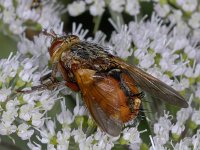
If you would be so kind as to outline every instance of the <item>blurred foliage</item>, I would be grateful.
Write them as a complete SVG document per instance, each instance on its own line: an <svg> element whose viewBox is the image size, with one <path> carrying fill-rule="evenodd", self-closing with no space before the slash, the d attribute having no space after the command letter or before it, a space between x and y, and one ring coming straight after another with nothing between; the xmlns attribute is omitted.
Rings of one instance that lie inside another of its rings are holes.
<svg viewBox="0 0 200 150"><path fill-rule="evenodd" d="M1 32L0 33L0 43L1 47L0 54L0 58L7 58L9 56L10 52L16 52L17 48L17 44L16 41L15 41L11 38L5 35Z"/></svg>

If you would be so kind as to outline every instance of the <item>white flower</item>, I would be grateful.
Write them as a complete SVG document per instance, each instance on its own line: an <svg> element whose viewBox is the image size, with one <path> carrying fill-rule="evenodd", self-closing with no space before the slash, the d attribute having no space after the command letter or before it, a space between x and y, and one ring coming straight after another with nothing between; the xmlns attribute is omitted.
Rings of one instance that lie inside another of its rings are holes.
<svg viewBox="0 0 200 150"><path fill-rule="evenodd" d="M2 19L3 17L3 22L7 24L15 23L14 22L14 18L15 20L16 14L14 13L14 9L12 5L11 7L5 8L2 14L3 15Z"/></svg>
<svg viewBox="0 0 200 150"><path fill-rule="evenodd" d="M186 68L186 69L185 73L184 73L186 77L188 77L197 78L200 74L200 64L198 63L197 65L194 61L193 66L192 68L190 65Z"/></svg>
<svg viewBox="0 0 200 150"><path fill-rule="evenodd" d="M195 97L200 98L200 83L198 83L196 89L195 93Z"/></svg>
<svg viewBox="0 0 200 150"><path fill-rule="evenodd" d="M131 48L130 50L131 42L131 36L127 26L125 25L121 25L120 21L119 21L116 23L115 23L111 20L109 20L113 26L115 28L116 32L113 32L113 33L110 40L113 45L113 51L114 55L116 55L122 58L126 58L132 54L133 50Z"/></svg>
<svg viewBox="0 0 200 150"><path fill-rule="evenodd" d="M31 115L31 122L33 126L38 127L38 128L43 126L44 125L45 117L44 119L44 114L42 114L38 111L35 110Z"/></svg>
<svg viewBox="0 0 200 150"><path fill-rule="evenodd" d="M13 34L15 34L19 35L23 32L25 31L25 30L29 25L26 24L27 21L33 21L39 24L44 28L58 26L56 25L60 24L60 15L66 11L57 1L51 1L51 2L48 0L45 2L41 2L41 7L37 9L31 9L31 6L33 1L31 0L25 0L27 1L21 0L16 1L18 2L9 1L9 3L4 3L2 2L4 8L1 10L3 10L1 14L3 19L3 23L6 24L8 24L8 27Z"/></svg>
<svg viewBox="0 0 200 150"><path fill-rule="evenodd" d="M57 146L57 150L67 150L69 146L69 141L71 134L72 133L68 130L64 129L61 133L61 131L58 131L57 135L57 139L58 145Z"/></svg>
<svg viewBox="0 0 200 150"><path fill-rule="evenodd" d="M193 13L188 23L191 27L195 28L199 28L200 26L200 13L198 12L194 12L196 13Z"/></svg>
<svg viewBox="0 0 200 150"><path fill-rule="evenodd" d="M119 135L118 137L112 137L104 133L98 128L97 132L94 134L94 140L97 141L95 140L99 141L93 145L93 149L97 149L101 150L102 149L109 150L114 146L114 142L118 140L119 139Z"/></svg>
<svg viewBox="0 0 200 150"><path fill-rule="evenodd" d="M125 128L123 131L123 139L127 140L127 141L131 143L129 144L133 146L134 145L140 146L141 142L140 136L140 132L136 129L138 128L132 127L130 128Z"/></svg>
<svg viewBox="0 0 200 150"><path fill-rule="evenodd" d="M128 14L133 15L137 15L140 11L140 5L138 1L139 0L133 0L135 1L131 0L127 0L125 8L125 10Z"/></svg>
<svg viewBox="0 0 200 150"><path fill-rule="evenodd" d="M200 130L197 130L196 134L192 137L192 141L193 147L194 150L200 149Z"/></svg>
<svg viewBox="0 0 200 150"><path fill-rule="evenodd" d="M192 108L190 107L186 108L183 108L178 111L176 115L178 117L176 117L178 122L180 122L180 124L184 124L186 121L190 116L192 112Z"/></svg>
<svg viewBox="0 0 200 150"><path fill-rule="evenodd" d="M41 11L36 11L35 9L31 9L32 1L33 0L28 0L24 1L22 0L18 0L18 6L17 4L18 8L17 6L16 11L17 17L18 15L20 19L24 21L30 19L34 21L38 21L36 20L39 19Z"/></svg>
<svg viewBox="0 0 200 150"><path fill-rule="evenodd" d="M19 59L19 54L15 54L17 55L13 56L12 57L13 53L10 53L9 57L6 59L1 59L0 62L0 82L4 83L7 81L6 78L7 80L10 76L12 78L16 76L18 68L19 68L19 64L18 57Z"/></svg>
<svg viewBox="0 0 200 150"><path fill-rule="evenodd" d="M93 135L90 136L85 139L85 141L80 142L79 145L80 150L82 150L93 149L93 145L94 139ZM97 149L98 149L98 148L97 147Z"/></svg>
<svg viewBox="0 0 200 150"><path fill-rule="evenodd" d="M56 26L60 26L61 22L60 15L64 13L68 9L64 9L62 5L61 5L56 1L52 1L50 2L51 1L47 2L43 5L41 10L40 17L37 22L41 24L43 28L48 29L49 27L54 29L58 27ZM54 31L57 33L55 30Z"/></svg>
<svg viewBox="0 0 200 150"><path fill-rule="evenodd" d="M15 34L19 34L17 35L21 34L22 34L22 33L25 29L25 27L23 25L23 21L19 19L15 19L17 20L13 21L13 23L11 23L9 27L10 31L11 31Z"/></svg>
<svg viewBox="0 0 200 150"><path fill-rule="evenodd" d="M104 6L105 8L105 4L104 0L95 0L93 4L90 6L89 10L91 15L95 16L99 16L102 15L105 10Z"/></svg>
<svg viewBox="0 0 200 150"><path fill-rule="evenodd" d="M17 127L16 126L16 125L9 124L2 122L0 124L0 135L9 135L15 132L16 132Z"/></svg>
<svg viewBox="0 0 200 150"><path fill-rule="evenodd" d="M80 127L76 130L74 129L71 133L72 137L73 136L76 143L81 143L86 140L86 134L83 132L82 127Z"/></svg>
<svg viewBox="0 0 200 150"><path fill-rule="evenodd" d="M159 139L154 137L153 139L152 136L150 136L151 144L153 145L148 149L153 150L166 150L168 149L164 147L163 144L159 143L161 142L157 140Z"/></svg>
<svg viewBox="0 0 200 150"><path fill-rule="evenodd" d="M109 4L110 8L114 11L118 12L122 12L124 10L124 6L126 2L125 0L111 0Z"/></svg>
<svg viewBox="0 0 200 150"><path fill-rule="evenodd" d="M182 91L189 87L189 79L187 78L183 78L179 80L181 81L177 83L178 82L174 82L172 86L175 90L180 91Z"/></svg>
<svg viewBox="0 0 200 150"><path fill-rule="evenodd" d="M24 120L27 121L29 121L31 118L32 113L34 110L34 106L30 104L26 104L20 107L19 117Z"/></svg>
<svg viewBox="0 0 200 150"><path fill-rule="evenodd" d="M180 124L178 121L174 126L173 124L171 130L172 134L181 135L181 134L185 129L185 125L184 124Z"/></svg>
<svg viewBox="0 0 200 150"><path fill-rule="evenodd" d="M188 58L194 59L196 55L196 51L197 51L195 48L190 45L188 45L184 48L184 52L188 55Z"/></svg>
<svg viewBox="0 0 200 150"><path fill-rule="evenodd" d="M142 68L146 69L151 67L154 63L155 62L154 59L155 55L153 54L147 54L143 57L142 58L139 63L139 64L141 67Z"/></svg>
<svg viewBox="0 0 200 150"><path fill-rule="evenodd" d="M25 59L22 63L21 61L21 65L24 67L23 70L22 69L19 73L19 76L22 80L26 82L30 82L31 81L33 76L32 75L35 70L36 72L37 67L38 68L36 64L35 65L34 67L33 63L34 63L36 59Z"/></svg>
<svg viewBox="0 0 200 150"><path fill-rule="evenodd" d="M39 130L41 138L38 136L37 137L40 142L48 144L48 143L50 144L51 139L55 136L56 132L55 134L55 122L51 121L53 120L49 120L45 122L46 126L45 128L44 126L40 129L42 130Z"/></svg>
<svg viewBox="0 0 200 150"><path fill-rule="evenodd" d="M39 96L38 97L37 93L29 93L31 94L27 93L23 95L23 101L29 104L34 106L35 104L36 99L37 100Z"/></svg>
<svg viewBox="0 0 200 150"><path fill-rule="evenodd" d="M9 100L6 104L6 110L9 111L10 111L14 114L17 114L15 113L19 110L18 109L19 102L16 97L14 100Z"/></svg>
<svg viewBox="0 0 200 150"><path fill-rule="evenodd" d="M170 11L170 8L168 4L164 4L162 5L158 3L155 5L154 4L154 8L158 15L158 16L162 17L166 17Z"/></svg>
<svg viewBox="0 0 200 150"><path fill-rule="evenodd" d="M80 40L84 40L84 39L86 35L89 31L90 30L86 30L82 29L83 24L82 26L82 24L78 24L78 27L75 22L74 24L73 22L72 27L72 33L73 35L77 35L80 39Z"/></svg>
<svg viewBox="0 0 200 150"><path fill-rule="evenodd" d="M187 150L191 149L192 139L188 137L189 138L185 138L175 145L174 150Z"/></svg>
<svg viewBox="0 0 200 150"><path fill-rule="evenodd" d="M173 10L172 13L169 14L169 17L168 17L172 24L178 23L182 22L182 18L183 14L182 11L178 10Z"/></svg>
<svg viewBox="0 0 200 150"><path fill-rule="evenodd" d="M172 38L173 42L170 43L173 44L173 49L175 50L179 50L185 48L189 43L188 39L184 36L175 36L173 41L173 39Z"/></svg>
<svg viewBox="0 0 200 150"><path fill-rule="evenodd" d="M163 53L167 51L170 51L166 48L169 43L170 42L166 40L169 40L167 39L167 35L163 35L163 36L157 38L152 41L151 40L150 47L152 49L157 53Z"/></svg>
<svg viewBox="0 0 200 150"><path fill-rule="evenodd" d="M18 128L17 134L20 138L21 137L22 140L25 140L30 139L31 135L32 136L34 132L34 130L29 130L28 131L29 127L27 124L23 123L19 125Z"/></svg>
<svg viewBox="0 0 200 150"><path fill-rule="evenodd" d="M192 114L191 119L196 125L200 125L200 110L197 111L196 109Z"/></svg>
<svg viewBox="0 0 200 150"><path fill-rule="evenodd" d="M164 114L166 115L164 117L160 117L157 123L154 124L154 132L156 135L154 138L154 140L158 141L161 145L165 144L169 139L169 132L171 129L171 125L172 125L170 120L168 114Z"/></svg>
<svg viewBox="0 0 200 150"><path fill-rule="evenodd" d="M40 145L34 142L32 144L30 140L27 144L30 149L33 150L42 150L41 145Z"/></svg>
<svg viewBox="0 0 200 150"><path fill-rule="evenodd" d="M12 124L15 119L18 115L18 111L17 113L18 109L18 107L8 107L11 109L7 109L7 110L2 112L1 117L1 121L5 123L6 124L10 124L8 125ZM9 103L6 104L6 108L11 102L12 104L12 100L10 100Z"/></svg>
<svg viewBox="0 0 200 150"><path fill-rule="evenodd" d="M12 0L7 0L5 1L1 0L0 3L3 7L8 8L13 6L13 4Z"/></svg>
<svg viewBox="0 0 200 150"><path fill-rule="evenodd" d="M63 100L59 103L61 103L60 107L61 105L61 112L58 116L57 114L57 119L59 123L63 125L65 127L69 125L74 121L74 117L70 111L66 108L66 105L64 100Z"/></svg>
<svg viewBox="0 0 200 150"><path fill-rule="evenodd" d="M197 0L176 0L176 3L183 8L183 10L187 12L191 12L195 10L197 6L198 3Z"/></svg>
<svg viewBox="0 0 200 150"><path fill-rule="evenodd" d="M84 1L74 1L73 3L68 5L67 8L68 6L68 11L71 16L77 16L84 12L86 9L86 5Z"/></svg>
<svg viewBox="0 0 200 150"><path fill-rule="evenodd" d="M76 106L75 106L73 111L74 115L74 117L77 116L81 115L80 116L87 114L86 113L86 111L84 106L80 106L79 102L80 100L78 94L76 94Z"/></svg>
<svg viewBox="0 0 200 150"><path fill-rule="evenodd" d="M31 61L34 65L35 68L37 66L42 67L47 66L47 64L50 58L48 51L48 46L50 45L50 41L51 39L46 37L45 35L41 34L37 37L34 37L34 39L35 40L31 41L24 37L26 36L20 36L20 40L17 45L18 49L19 52L23 54L27 54L28 53L34 56L36 56L27 62ZM54 27L53 29L55 29Z"/></svg>
<svg viewBox="0 0 200 150"><path fill-rule="evenodd" d="M62 97L59 97L57 96L59 92L59 90L55 91L56 90L52 91L46 91L48 90L44 91L43 91L39 98L40 103L42 108L43 109L47 111L47 110L51 110L51 109L54 105L57 100L62 99Z"/></svg>
<svg viewBox="0 0 200 150"><path fill-rule="evenodd" d="M9 88L10 89L5 88L1 88L0 91L0 102L5 102L8 97L11 93L11 89Z"/></svg>

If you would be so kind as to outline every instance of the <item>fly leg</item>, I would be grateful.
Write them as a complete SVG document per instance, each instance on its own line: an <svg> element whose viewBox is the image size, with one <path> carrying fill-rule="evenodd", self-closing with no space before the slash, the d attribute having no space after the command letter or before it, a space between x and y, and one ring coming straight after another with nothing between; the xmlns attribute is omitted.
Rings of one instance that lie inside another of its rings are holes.
<svg viewBox="0 0 200 150"><path fill-rule="evenodd" d="M23 93L30 93L35 91L44 90L46 89L51 90L59 86L60 85L64 84L63 82L59 81L56 79L57 67L57 63L56 63L54 64L53 64L52 68L52 72L49 73L41 77L40 80L41 84L40 85L31 87L31 89L29 90L23 90L17 89L16 92Z"/></svg>

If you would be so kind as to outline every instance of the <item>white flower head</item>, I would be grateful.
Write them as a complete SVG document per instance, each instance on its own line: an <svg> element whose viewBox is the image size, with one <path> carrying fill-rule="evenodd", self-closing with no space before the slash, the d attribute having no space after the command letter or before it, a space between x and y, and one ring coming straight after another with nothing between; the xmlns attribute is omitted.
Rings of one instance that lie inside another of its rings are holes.
<svg viewBox="0 0 200 150"><path fill-rule="evenodd" d="M196 125L200 125L200 110L195 110L192 114L191 119Z"/></svg>
<svg viewBox="0 0 200 150"><path fill-rule="evenodd" d="M39 111L35 110L31 115L31 122L34 127L38 127L38 128L43 126L45 121L45 119L44 114L40 113Z"/></svg>
<svg viewBox="0 0 200 150"><path fill-rule="evenodd" d="M41 127L40 131L39 128L38 131L40 132L40 136L42 137L37 136L38 140L42 142L43 143L50 144L51 139L55 136L56 133L55 130L56 125L55 127L55 122L54 122L51 120L47 120L45 123L46 126Z"/></svg>
<svg viewBox="0 0 200 150"><path fill-rule="evenodd" d="M29 127L27 124L23 123L19 125L18 128L17 135L23 139L21 140L25 140L30 139L31 136L33 135L34 131L33 129L29 130L28 131Z"/></svg>
<svg viewBox="0 0 200 150"><path fill-rule="evenodd" d="M99 16L102 15L105 10L104 6L105 8L105 1L103 0L95 0L93 4L90 6L89 10L91 15L95 16Z"/></svg>
<svg viewBox="0 0 200 150"><path fill-rule="evenodd" d="M170 118L171 117L167 114L165 114L164 117L160 117L157 123L154 124L154 132L156 135L154 138L154 140L159 141L160 144L165 144L169 139L169 131L171 130L171 126L172 124Z"/></svg>
<svg viewBox="0 0 200 150"><path fill-rule="evenodd" d="M132 127L127 129L126 127L123 131L123 138L128 141L129 141L132 146L134 143L134 145L138 144L138 146L141 144L140 133L137 129L136 127Z"/></svg>
<svg viewBox="0 0 200 150"><path fill-rule="evenodd" d="M19 117L23 120L28 121L31 119L31 116L34 110L34 106L31 104L26 104L20 107Z"/></svg>
<svg viewBox="0 0 200 150"><path fill-rule="evenodd" d="M183 15L182 11L178 10L173 10L172 13L169 14L169 17L168 17L172 24L178 23L182 21L182 17Z"/></svg>
<svg viewBox="0 0 200 150"><path fill-rule="evenodd" d="M74 118L72 114L66 107L65 101L63 100L59 103L61 103L61 112L58 116L57 114L57 118L58 122L64 126L70 125L74 120Z"/></svg>
<svg viewBox="0 0 200 150"><path fill-rule="evenodd" d="M175 145L174 149L177 150L184 150L182 149L186 150L189 150L192 143L192 138L187 137L185 138Z"/></svg>
<svg viewBox="0 0 200 150"><path fill-rule="evenodd" d="M27 144L28 147L32 150L42 150L41 145L34 142L32 143L30 140Z"/></svg>
<svg viewBox="0 0 200 150"><path fill-rule="evenodd" d="M196 12L192 14L190 19L188 23L189 25L195 29L200 27L200 12Z"/></svg>
<svg viewBox="0 0 200 150"><path fill-rule="evenodd" d="M196 134L194 136L193 134L192 141L192 142L194 149L200 149L200 130L197 130Z"/></svg>
<svg viewBox="0 0 200 150"><path fill-rule="evenodd" d="M124 6L126 2L125 0L111 0L109 4L109 7L114 11L118 12L122 12L124 10Z"/></svg>
<svg viewBox="0 0 200 150"><path fill-rule="evenodd" d="M133 16L138 14L140 11L140 5L138 1L139 0L133 0L135 1L131 0L127 0L125 8L125 10L128 14L133 15Z"/></svg>
<svg viewBox="0 0 200 150"><path fill-rule="evenodd" d="M13 54L12 52L7 59L1 59L0 62L0 82L4 83L8 80L5 79L8 79L10 77L12 78L16 76L17 72L17 71L19 68L19 54L14 55L16 56L12 56Z"/></svg>
<svg viewBox="0 0 200 150"><path fill-rule="evenodd" d="M72 16L77 16L84 12L86 9L86 5L84 1L73 1L73 3L72 3L67 6L69 14Z"/></svg>
<svg viewBox="0 0 200 150"><path fill-rule="evenodd" d="M181 134L185 129L185 125L184 124L180 124L178 121L175 125L172 125L172 129L171 130L172 134L175 134L180 136Z"/></svg>
<svg viewBox="0 0 200 150"><path fill-rule="evenodd" d="M0 122L0 135L9 135L15 132L16 132L17 128L17 126L12 124L7 124L2 122L1 124Z"/></svg>
<svg viewBox="0 0 200 150"><path fill-rule="evenodd" d="M113 54L118 56L122 58L126 58L132 54L133 50L130 48L131 44L131 39L132 41L131 37L130 32L127 25L121 25L120 21L118 19L117 23L114 23L111 19L109 20L111 24L112 24L116 31L117 32L113 32L113 33L110 40L112 44L113 48L112 49L113 51L112 52Z"/></svg>
<svg viewBox="0 0 200 150"><path fill-rule="evenodd" d="M176 3L181 7L182 7L183 10L187 12L191 12L195 10L197 6L198 1L196 0L176 0Z"/></svg>
<svg viewBox="0 0 200 150"><path fill-rule="evenodd" d="M1 88L0 91L0 102L5 102L8 97L11 93L11 89L9 88L10 89L5 88Z"/></svg>
<svg viewBox="0 0 200 150"><path fill-rule="evenodd" d="M184 124L186 121L190 116L192 112L192 108L190 107L186 108L183 108L178 111L176 115L177 117L177 121L181 123L179 124Z"/></svg>
<svg viewBox="0 0 200 150"><path fill-rule="evenodd" d="M168 4L164 4L162 5L158 3L154 5L154 8L158 15L158 16L162 17L166 17L170 11L170 6Z"/></svg>

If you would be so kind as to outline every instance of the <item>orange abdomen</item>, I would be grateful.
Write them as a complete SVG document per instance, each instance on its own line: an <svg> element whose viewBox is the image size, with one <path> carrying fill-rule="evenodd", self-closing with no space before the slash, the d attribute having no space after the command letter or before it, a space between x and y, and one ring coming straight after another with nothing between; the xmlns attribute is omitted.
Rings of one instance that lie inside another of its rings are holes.
<svg viewBox="0 0 200 150"><path fill-rule="evenodd" d="M96 71L87 69L78 69L75 74L77 81L82 92L83 100L85 101L86 105L86 106L91 107L90 103L97 103L98 105L108 117L110 117L120 121L121 122L127 122L130 120L135 118L138 114L141 101L138 97L130 97L133 102L133 109L132 113L131 110L130 105L128 100L130 99L122 89L120 86L120 81L109 75L104 75L96 74ZM123 81L126 85L131 91L132 94L138 94L138 90L134 83L134 82L130 77L125 74L122 77ZM93 109L89 108L89 111Z"/></svg>

